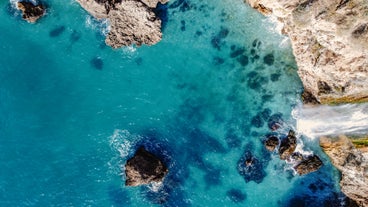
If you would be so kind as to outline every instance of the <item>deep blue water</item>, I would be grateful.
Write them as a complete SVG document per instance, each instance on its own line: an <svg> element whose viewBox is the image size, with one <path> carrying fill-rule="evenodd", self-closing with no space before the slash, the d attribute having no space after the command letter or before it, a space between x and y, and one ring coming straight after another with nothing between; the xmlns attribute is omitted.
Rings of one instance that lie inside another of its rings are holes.
<svg viewBox="0 0 368 207"><path fill-rule="evenodd" d="M319 148L317 142L300 135L300 150L317 153L326 164L318 171L304 176L295 175L290 164L280 160L276 154L265 151L261 141L271 131L268 126L271 116L284 122L283 126L277 133L282 136L295 127L295 121L291 115L292 108L299 104L302 87L288 40L276 32L274 24L244 4L242 0L173 0L159 12L165 18L162 41L153 46L131 47L114 50L104 44L107 22L92 19L75 1L47 0L48 14L35 24L29 24L22 20L10 1L0 1L0 47L0 206L341 206L345 197L340 193L338 185L339 175ZM161 158L169 166L169 174L160 186L125 187L123 169L124 162L142 145ZM239 173L242 161L250 156L257 160L255 169L246 175Z"/></svg>

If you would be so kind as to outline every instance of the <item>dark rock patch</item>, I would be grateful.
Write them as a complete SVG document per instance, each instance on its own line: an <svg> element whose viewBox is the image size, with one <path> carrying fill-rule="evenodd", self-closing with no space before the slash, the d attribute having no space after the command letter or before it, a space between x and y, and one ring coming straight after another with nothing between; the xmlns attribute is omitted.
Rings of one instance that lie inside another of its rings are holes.
<svg viewBox="0 0 368 207"><path fill-rule="evenodd" d="M244 177L245 182L248 182L253 181L257 183L261 183L263 179L266 175L266 172L264 171L262 162L257 158L249 151L247 150L238 162L237 168L240 175Z"/></svg>
<svg viewBox="0 0 368 207"><path fill-rule="evenodd" d="M99 57L94 57L90 62L93 67L98 70L102 70L103 68L103 62L101 58Z"/></svg>
<svg viewBox="0 0 368 207"><path fill-rule="evenodd" d="M199 31L196 31L195 36L200 36L204 33L203 32Z"/></svg>
<svg viewBox="0 0 368 207"><path fill-rule="evenodd" d="M252 56L256 55L256 50L252 48L250 51L250 53Z"/></svg>
<svg viewBox="0 0 368 207"><path fill-rule="evenodd" d="M296 139L295 132L291 130L290 130L287 136L281 140L280 148L279 149L280 159L284 160L289 158L295 150L296 148Z"/></svg>
<svg viewBox="0 0 368 207"><path fill-rule="evenodd" d="M255 39L252 43L252 47L257 48L259 48L261 45L261 41L260 41L257 39Z"/></svg>
<svg viewBox="0 0 368 207"><path fill-rule="evenodd" d="M22 18L30 23L34 23L35 22L45 14L45 6L40 3L39 3L36 5L35 5L31 2L25 1L21 1L17 3L17 7L22 11Z"/></svg>
<svg viewBox="0 0 368 207"><path fill-rule="evenodd" d="M367 33L368 33L368 23L363 23L365 24L361 24L356 27L352 33L352 35L354 38L358 38Z"/></svg>
<svg viewBox="0 0 368 207"><path fill-rule="evenodd" d="M246 194L241 191L242 190L236 189L231 189L227 191L226 194L229 199L236 203L238 203L242 202L246 200Z"/></svg>
<svg viewBox="0 0 368 207"><path fill-rule="evenodd" d="M271 52L270 54L268 54L265 56L264 56L263 60L265 64L270 66L274 64L275 58L274 60L274 56Z"/></svg>
<svg viewBox="0 0 368 207"><path fill-rule="evenodd" d="M318 170L323 164L319 157L315 155L311 155L313 156L310 156L303 158L303 160L295 166L294 167L294 168L300 176L301 175L307 174Z"/></svg>
<svg viewBox="0 0 368 207"><path fill-rule="evenodd" d="M65 30L66 29L65 26L61 26L57 27L50 31L49 34L50 37L57 37L61 35Z"/></svg>
<svg viewBox="0 0 368 207"><path fill-rule="evenodd" d="M264 144L267 150L270 151L274 151L279 144L279 138L277 136L273 135L269 135L264 142Z"/></svg>
<svg viewBox="0 0 368 207"><path fill-rule="evenodd" d="M136 186L146 184L153 182L159 182L163 180L168 171L167 167L163 164L161 160L151 153L147 151L144 147L140 147L132 158L129 159L126 164L125 167L126 180L125 185L130 186Z"/></svg>
<svg viewBox="0 0 368 207"><path fill-rule="evenodd" d="M332 92L332 89L331 88L326 82L322 81L318 81L317 83L318 91L319 89L318 94L328 94Z"/></svg>
<svg viewBox="0 0 368 207"><path fill-rule="evenodd" d="M142 65L143 61L143 58L141 57L139 57L135 59L136 64L138 65Z"/></svg>

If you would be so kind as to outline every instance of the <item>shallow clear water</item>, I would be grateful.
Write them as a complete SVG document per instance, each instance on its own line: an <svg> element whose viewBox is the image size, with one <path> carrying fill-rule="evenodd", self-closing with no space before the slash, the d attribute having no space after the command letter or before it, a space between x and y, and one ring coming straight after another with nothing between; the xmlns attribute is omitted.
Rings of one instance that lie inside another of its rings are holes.
<svg viewBox="0 0 368 207"><path fill-rule="evenodd" d="M167 8L167 18L163 32L163 40L155 46L131 47L115 50L104 45L105 22L100 22L93 19L73 1L48 0L48 14L36 24L29 24L23 21L8 1L1 1L0 47L0 206L251 206L342 206L344 197L338 189L339 176L315 141L300 135L301 150L312 151L322 157L325 164L319 171L305 176L296 176L291 169L292 165L279 160L278 156L265 151L261 142L265 135L271 132L268 126L268 117L275 114L284 120L284 125L277 133L283 135L296 126L290 112L299 102L299 95L302 88L288 41L274 30L275 25L245 5L242 0L211 0L171 1ZM170 171L163 184L157 186L125 187L122 167L127 159L133 155L135 150L142 145L162 158L168 166ZM237 172L238 162L247 151L258 159L260 165L248 182Z"/></svg>

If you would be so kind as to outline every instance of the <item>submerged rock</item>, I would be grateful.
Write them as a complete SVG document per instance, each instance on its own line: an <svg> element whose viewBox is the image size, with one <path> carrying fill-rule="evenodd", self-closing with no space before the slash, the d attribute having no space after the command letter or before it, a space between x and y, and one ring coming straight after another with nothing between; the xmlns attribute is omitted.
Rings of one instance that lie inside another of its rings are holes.
<svg viewBox="0 0 368 207"><path fill-rule="evenodd" d="M110 25L110 30L105 40L106 44L114 48L118 48L124 46L135 45L140 46L143 44L152 45L160 41L162 37L161 26L161 20L156 15L153 10L159 2L162 3L166 3L166 0L128 0L124 1L118 0L77 0L78 3L94 17L100 19L109 19Z"/></svg>
<svg viewBox="0 0 368 207"><path fill-rule="evenodd" d="M159 182L163 180L168 171L167 167L163 164L161 160L154 155L147 151L142 147L140 147L132 158L128 160L125 166L126 182L124 183L128 186L136 186L153 182Z"/></svg>
<svg viewBox="0 0 368 207"><path fill-rule="evenodd" d="M290 130L288 134L285 138L281 140L280 149L279 148L280 159L284 160L289 158L295 150L297 145L296 144L296 139L295 132L292 130Z"/></svg>
<svg viewBox="0 0 368 207"><path fill-rule="evenodd" d="M45 7L40 3L39 3L36 5L31 2L23 1L21 1L17 3L17 5L18 9L22 11L22 18L27 21L31 23L33 23L35 22L45 14Z"/></svg>
<svg viewBox="0 0 368 207"><path fill-rule="evenodd" d="M302 161L295 166L294 167L294 168L300 176L301 175L307 174L318 170L323 164L319 157L316 155L310 155L312 156L303 157Z"/></svg>
<svg viewBox="0 0 368 207"><path fill-rule="evenodd" d="M355 201L356 201L359 206L368 207L368 152L363 152L355 148L351 141L345 136L340 136L336 138L328 137L320 137L320 145L324 151L330 158L333 165L342 173L340 184L342 192L350 198Z"/></svg>
<svg viewBox="0 0 368 207"><path fill-rule="evenodd" d="M274 151L279 144L279 138L273 135L269 136L268 136L264 143L265 146L268 151Z"/></svg>

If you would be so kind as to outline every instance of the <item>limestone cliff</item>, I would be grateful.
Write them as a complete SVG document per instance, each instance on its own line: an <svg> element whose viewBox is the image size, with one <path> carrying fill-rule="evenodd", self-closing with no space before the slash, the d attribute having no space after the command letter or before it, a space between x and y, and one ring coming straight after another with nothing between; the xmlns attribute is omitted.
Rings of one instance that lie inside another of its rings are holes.
<svg viewBox="0 0 368 207"><path fill-rule="evenodd" d="M337 138L333 138L323 137L320 140L320 144L322 148L325 152L331 159L332 163L340 170L342 174L342 178L340 182L341 189L347 196L356 201L359 206L368 207L368 152L363 152L355 148L351 141L345 136L341 136Z"/></svg>
<svg viewBox="0 0 368 207"><path fill-rule="evenodd" d="M368 1L364 0L245 0L250 5L266 15L271 15L275 17L283 24L283 28L282 32L288 35L291 41L294 54L299 68L298 72L304 86L305 90L309 92L316 97L319 102L324 103L335 103L368 101Z"/></svg>
<svg viewBox="0 0 368 207"><path fill-rule="evenodd" d="M77 0L78 3L94 17L100 19L108 19L110 23L110 30L105 40L106 44L114 48L131 45L134 44L138 46L143 44L152 45L160 41L162 37L161 28L161 21L155 14L153 10L159 2L165 4L168 0Z"/></svg>

